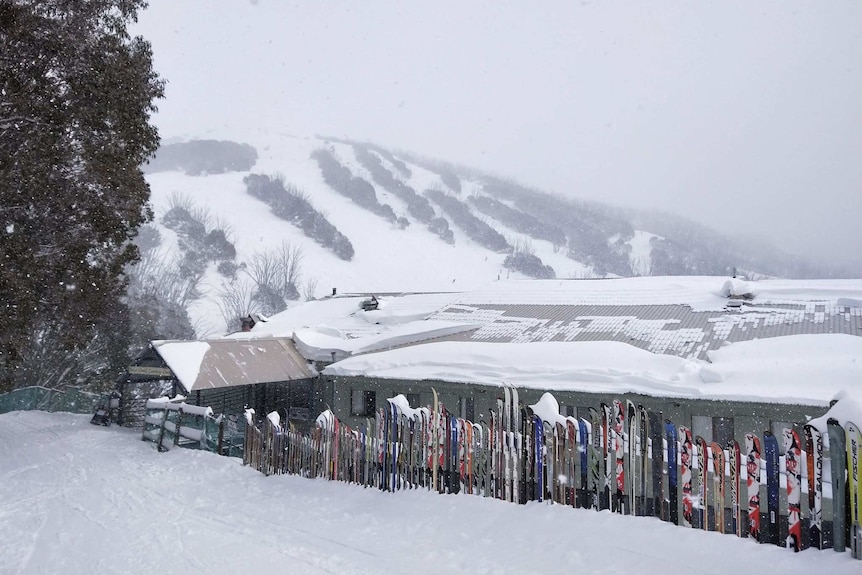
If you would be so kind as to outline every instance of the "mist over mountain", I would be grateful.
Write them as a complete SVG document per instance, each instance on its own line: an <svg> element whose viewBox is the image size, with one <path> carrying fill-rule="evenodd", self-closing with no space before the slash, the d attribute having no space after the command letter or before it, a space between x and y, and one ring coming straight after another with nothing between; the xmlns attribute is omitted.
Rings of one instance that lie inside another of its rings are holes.
<svg viewBox="0 0 862 575"><path fill-rule="evenodd" d="M156 219L138 239L144 261L157 260L186 279L181 300L199 337L216 335L239 328L239 318L251 313L274 314L295 302L345 292L466 290L500 278L588 278L647 275L745 275L750 278L851 277L851 272L822 262L807 261L761 241L721 233L722 219L733 218L733 208L715 215L715 230L667 213L622 208L591 201L572 199L481 171L366 142L324 137L311 138L265 135L254 141L196 140L166 144L146 167Z"/></svg>

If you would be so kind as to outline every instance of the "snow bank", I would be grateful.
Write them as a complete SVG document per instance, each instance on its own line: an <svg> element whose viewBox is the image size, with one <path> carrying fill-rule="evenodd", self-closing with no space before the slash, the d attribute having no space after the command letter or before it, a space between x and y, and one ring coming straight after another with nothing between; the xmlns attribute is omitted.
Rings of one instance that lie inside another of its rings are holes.
<svg viewBox="0 0 862 575"><path fill-rule="evenodd" d="M676 527L658 520L538 503L518 505L463 494L442 496L420 489L384 492L335 481L314 480L288 475L265 476L231 458L193 449L159 453L132 430L88 425L89 416L60 413L16 412L0 415L0 501L4 501L4 513L0 513L0 571L24 575L88 573L235 573L370 574L489 573L500 575L581 573L587 565L602 573L690 575L695 565L714 566L705 571L728 573L757 573L859 575L859 564L846 553L809 550L797 554L773 545L756 545L733 536Z"/></svg>

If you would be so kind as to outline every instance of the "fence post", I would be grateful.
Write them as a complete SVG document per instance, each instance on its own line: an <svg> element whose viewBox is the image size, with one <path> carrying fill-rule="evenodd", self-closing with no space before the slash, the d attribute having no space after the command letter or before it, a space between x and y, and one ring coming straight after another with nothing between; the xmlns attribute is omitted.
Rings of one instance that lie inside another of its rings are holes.
<svg viewBox="0 0 862 575"><path fill-rule="evenodd" d="M175 424L175 428L173 440L174 445L179 445L179 438L181 433L181 429L183 417L183 408L180 406L177 411L178 411L177 420Z"/></svg>
<svg viewBox="0 0 862 575"><path fill-rule="evenodd" d="M166 451L162 444L164 436L165 428L167 417L167 410L164 408L163 412L160 426L157 444L157 451L162 452Z"/></svg>
<svg viewBox="0 0 862 575"><path fill-rule="evenodd" d="M250 425L246 424L244 433L243 438L243 465L248 465L249 463L250 452L249 447L249 431Z"/></svg>

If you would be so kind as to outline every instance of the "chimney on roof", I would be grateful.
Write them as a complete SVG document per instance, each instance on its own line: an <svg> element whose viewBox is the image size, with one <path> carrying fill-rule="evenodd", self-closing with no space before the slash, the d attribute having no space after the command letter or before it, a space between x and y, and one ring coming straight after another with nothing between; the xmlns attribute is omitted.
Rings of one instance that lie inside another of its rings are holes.
<svg viewBox="0 0 862 575"><path fill-rule="evenodd" d="M337 291L335 287L333 287L332 290L332 296L334 297L336 295L336 291Z"/></svg>
<svg viewBox="0 0 862 575"><path fill-rule="evenodd" d="M241 332L249 332L254 326L256 322L249 314L248 316L241 318Z"/></svg>

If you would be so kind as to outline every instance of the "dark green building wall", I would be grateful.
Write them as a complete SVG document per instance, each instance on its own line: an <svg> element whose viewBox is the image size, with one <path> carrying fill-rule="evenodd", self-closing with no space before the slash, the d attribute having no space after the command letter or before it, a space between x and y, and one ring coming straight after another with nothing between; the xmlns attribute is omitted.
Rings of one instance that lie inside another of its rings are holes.
<svg viewBox="0 0 862 575"><path fill-rule="evenodd" d="M616 399L623 401L630 400L636 405L642 405L648 410L661 412L663 418L691 428L694 435L700 434L708 441L718 440L729 433L728 425L732 425L732 436L742 444L746 432L762 435L765 430L773 431L779 438L783 427L792 423L802 437L802 424L825 413L828 407L782 403L764 403L656 397L630 393L611 394L570 391L550 391L560 405L562 414L588 418L587 408L592 407L598 408L602 402L610 404ZM449 412L465 417L463 402L468 398L472 399L473 421L488 420L490 409L496 409L496 398L504 396L502 387L490 385L457 383L428 380L423 381L346 376L321 377L318 385L320 405L325 409L329 406L339 419L353 427L363 424L366 416L351 413L351 391L375 392L377 408L383 406L387 398L402 394L411 399L411 407L429 406L433 403L432 386L438 393L439 399ZM518 388L520 402L524 405L535 404L546 390Z"/></svg>

